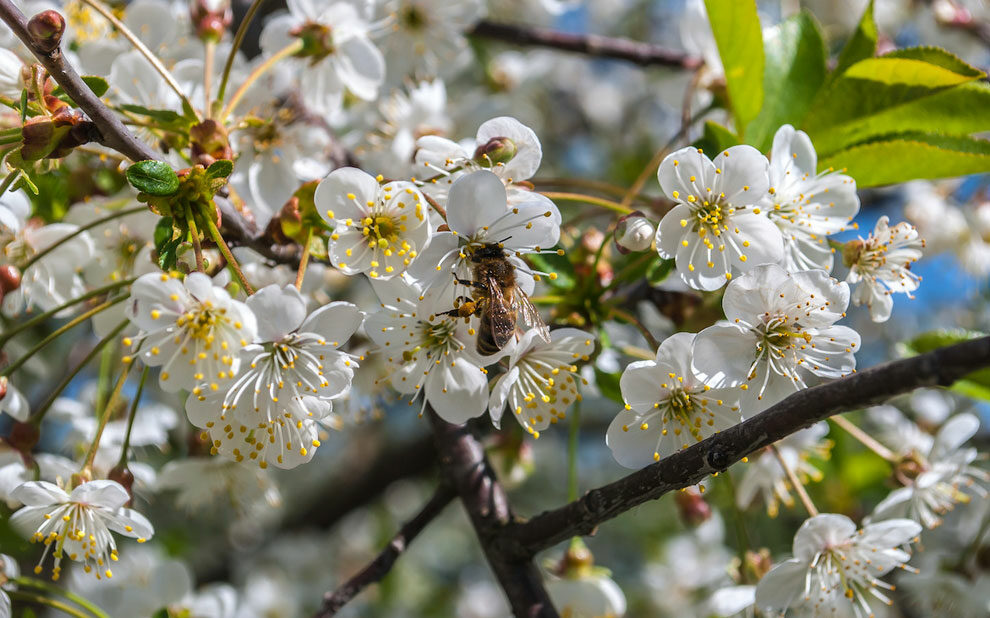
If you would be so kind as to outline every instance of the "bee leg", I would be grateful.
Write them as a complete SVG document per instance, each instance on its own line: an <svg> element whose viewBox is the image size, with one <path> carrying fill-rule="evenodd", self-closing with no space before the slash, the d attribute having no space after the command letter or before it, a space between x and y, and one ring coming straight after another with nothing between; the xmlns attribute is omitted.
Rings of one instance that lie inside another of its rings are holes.
<svg viewBox="0 0 990 618"><path fill-rule="evenodd" d="M483 290L487 288L484 285L478 282L472 280L459 278L455 274L454 278L456 283L466 286L471 287Z"/></svg>

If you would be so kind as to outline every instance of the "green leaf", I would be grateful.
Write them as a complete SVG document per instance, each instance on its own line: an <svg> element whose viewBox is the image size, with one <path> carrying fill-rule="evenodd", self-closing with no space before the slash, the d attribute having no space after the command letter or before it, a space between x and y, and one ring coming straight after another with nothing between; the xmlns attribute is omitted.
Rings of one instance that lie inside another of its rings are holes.
<svg viewBox="0 0 990 618"><path fill-rule="evenodd" d="M206 174L209 179L228 178L232 172L233 168L233 161L226 159L220 159L213 162L206 170Z"/></svg>
<svg viewBox="0 0 990 618"><path fill-rule="evenodd" d="M873 141L851 146L819 161L819 170L831 168L842 169L856 180L859 187L866 187L893 184L915 179L932 179L990 172L990 141L964 137L949 137L927 134L908 134L882 137Z"/></svg>
<svg viewBox="0 0 990 618"><path fill-rule="evenodd" d="M955 74L968 77L972 79L979 79L987 76L984 72L960 59L959 57L944 49L932 46L915 47L898 49L885 54L881 57L887 59L907 59L920 61L940 67Z"/></svg>
<svg viewBox="0 0 990 618"><path fill-rule="evenodd" d="M907 342L901 344L902 351L907 355L915 355L969 340L986 336L988 333L959 329L943 329L922 334ZM990 369L982 369L970 373L955 382L949 389L966 396L987 401L990 401Z"/></svg>
<svg viewBox="0 0 990 618"><path fill-rule="evenodd" d="M697 148L701 148L704 152L709 153L713 156L732 146L740 144L740 139L727 128L719 124L712 121L706 121L704 125L703 133L702 137L694 142L693 146Z"/></svg>
<svg viewBox="0 0 990 618"><path fill-rule="evenodd" d="M819 152L826 155L847 146L863 142L878 136L908 131L957 135L966 135L990 130L990 85L983 82L972 82L955 87L936 91L930 95L881 109L814 133L814 144Z"/></svg>
<svg viewBox="0 0 990 618"><path fill-rule="evenodd" d="M765 65L763 83L763 106L759 114L746 128L745 141L762 151L768 150L775 132L782 124L799 124L806 114L825 79L827 54L818 23L810 13L803 12L768 30L764 37L765 55Z"/></svg>
<svg viewBox="0 0 990 618"><path fill-rule="evenodd" d="M552 279L549 277L541 277L541 280L545 282L552 287L561 290L569 290L574 287L576 279L573 265L567 258L556 253L543 253L541 254L531 254L526 256L529 262L538 270L549 273L556 273L556 278Z"/></svg>
<svg viewBox="0 0 990 618"><path fill-rule="evenodd" d="M154 230L154 242L156 247L160 247L173 238L173 218L167 216L159 219Z"/></svg>
<svg viewBox="0 0 990 618"><path fill-rule="evenodd" d="M598 390L607 398L621 404L624 404L619 383L619 375L605 372L595 367L594 371Z"/></svg>
<svg viewBox="0 0 990 618"><path fill-rule="evenodd" d="M132 164L126 171L126 176L131 185L140 191L155 196L169 196L175 194L178 190L180 185L179 180L172 168L165 162L153 160L145 160Z"/></svg>
<svg viewBox="0 0 990 618"><path fill-rule="evenodd" d="M877 28L874 17L874 0L870 0L867 5L856 29L843 48L833 75L840 75L849 67L863 59L871 58L875 55L878 36Z"/></svg>
<svg viewBox="0 0 990 618"><path fill-rule="evenodd" d="M80 78L97 97L102 97L108 91L109 87L107 80L102 77L94 75L85 75ZM71 99L61 86L57 86L52 92L54 96L72 101Z"/></svg>
<svg viewBox="0 0 990 618"><path fill-rule="evenodd" d="M27 117L28 107L28 94L27 90L22 90L20 100L20 104L19 108L20 112L20 121L22 125L23 125Z"/></svg>
<svg viewBox="0 0 990 618"><path fill-rule="evenodd" d="M662 283L674 269L674 259L661 259L652 261L646 273L646 277L651 286L656 286Z"/></svg>
<svg viewBox="0 0 990 618"><path fill-rule="evenodd" d="M708 16L724 69L726 84L737 132L743 134L746 127L758 114L764 99L763 87L764 61L763 38L755 0L705 0Z"/></svg>

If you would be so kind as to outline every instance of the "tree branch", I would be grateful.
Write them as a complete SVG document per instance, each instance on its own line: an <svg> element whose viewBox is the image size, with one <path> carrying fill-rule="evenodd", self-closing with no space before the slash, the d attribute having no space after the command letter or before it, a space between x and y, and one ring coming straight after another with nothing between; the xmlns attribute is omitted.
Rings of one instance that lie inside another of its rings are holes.
<svg viewBox="0 0 990 618"><path fill-rule="evenodd" d="M448 483L442 483L432 497L416 516L403 525L386 547L368 565L333 592L325 595L321 608L314 614L314 618L330 618L366 587L383 579L399 557L420 532L434 519L438 516L457 495L453 488Z"/></svg>
<svg viewBox="0 0 990 618"><path fill-rule="evenodd" d="M761 413L688 448L614 482L590 491L578 500L539 515L526 522L507 526L495 541L497 553L527 561L538 552L577 535L592 534L599 524L615 517L646 501L656 499L667 493L699 482L710 474L724 470L742 458L816 422L838 413L882 402L893 396L924 386L947 386L970 372L990 365L990 337L983 337L864 370L848 377L798 392Z"/></svg>
<svg viewBox="0 0 990 618"><path fill-rule="evenodd" d="M448 483L455 488L469 516L485 555L517 618L559 618L544 587L540 573L529 557L510 556L501 550L497 542L498 537L512 522L512 514L505 491L499 482L485 455L483 447L465 425L454 425L444 422L430 408L427 413L431 422L443 472Z"/></svg>
<svg viewBox="0 0 990 618"><path fill-rule="evenodd" d="M695 69L701 66L703 60L677 50L673 50L653 44L625 39L608 37L591 34L574 34L516 25L495 23L487 20L481 20L469 34L483 38L502 41L517 45L541 47L580 53L596 57L624 60L643 66L665 66L686 69Z"/></svg>
<svg viewBox="0 0 990 618"><path fill-rule="evenodd" d="M0 0L0 17L34 55L52 77L81 109L89 116L99 131L99 142L136 161L161 158L158 154L127 130L120 120L89 88L63 56L59 45L49 51L32 36L27 28L27 17L9 0Z"/></svg>

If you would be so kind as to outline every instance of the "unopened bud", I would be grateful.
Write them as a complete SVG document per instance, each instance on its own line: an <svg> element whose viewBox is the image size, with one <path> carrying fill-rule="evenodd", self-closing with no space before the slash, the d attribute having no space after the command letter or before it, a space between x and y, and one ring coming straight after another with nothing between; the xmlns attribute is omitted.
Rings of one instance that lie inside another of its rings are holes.
<svg viewBox="0 0 990 618"><path fill-rule="evenodd" d="M24 454L30 454L40 437L40 428L35 424L31 422L15 422L12 427L7 442L13 448Z"/></svg>
<svg viewBox="0 0 990 618"><path fill-rule="evenodd" d="M217 42L222 38L225 31L232 21L233 17L229 0L195 0L191 3L190 15L199 39L206 41L210 40Z"/></svg>
<svg viewBox="0 0 990 618"><path fill-rule="evenodd" d="M517 152L517 147L513 140L506 137L494 137L484 144L478 146L474 154L474 159L480 163L487 165L503 164L508 162L516 156Z"/></svg>
<svg viewBox="0 0 990 618"><path fill-rule="evenodd" d="M7 264L0 266L0 297L18 289L21 283L22 278L20 270L14 265Z"/></svg>
<svg viewBox="0 0 990 618"><path fill-rule="evenodd" d="M687 525L693 527L697 527L709 519L712 514L712 509L702 495L696 488L692 486L680 491L675 494L675 500L681 520Z"/></svg>
<svg viewBox="0 0 990 618"><path fill-rule="evenodd" d="M66 26L64 17L55 10L47 10L33 16L28 22L27 29L32 36L36 47L47 54L59 47Z"/></svg>
<svg viewBox="0 0 990 618"><path fill-rule="evenodd" d="M657 229L652 224L639 210L619 218L615 232L614 237L620 253L636 252L650 250Z"/></svg>
<svg viewBox="0 0 990 618"><path fill-rule="evenodd" d="M117 482L125 488L130 496L129 505L133 500L133 495L132 488L135 478L133 474L129 469L125 463L116 466L110 470L107 476L108 479Z"/></svg>

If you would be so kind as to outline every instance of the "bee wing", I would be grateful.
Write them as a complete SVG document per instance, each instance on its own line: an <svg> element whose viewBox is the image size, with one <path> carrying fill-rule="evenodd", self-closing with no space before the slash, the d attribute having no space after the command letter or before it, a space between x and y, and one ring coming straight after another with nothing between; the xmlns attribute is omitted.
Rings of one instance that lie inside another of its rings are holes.
<svg viewBox="0 0 990 618"><path fill-rule="evenodd" d="M548 327L542 319L538 311L524 292L520 288L516 287L514 291L514 299L521 314L525 322L536 329L543 340L548 343L551 341L550 331Z"/></svg>

